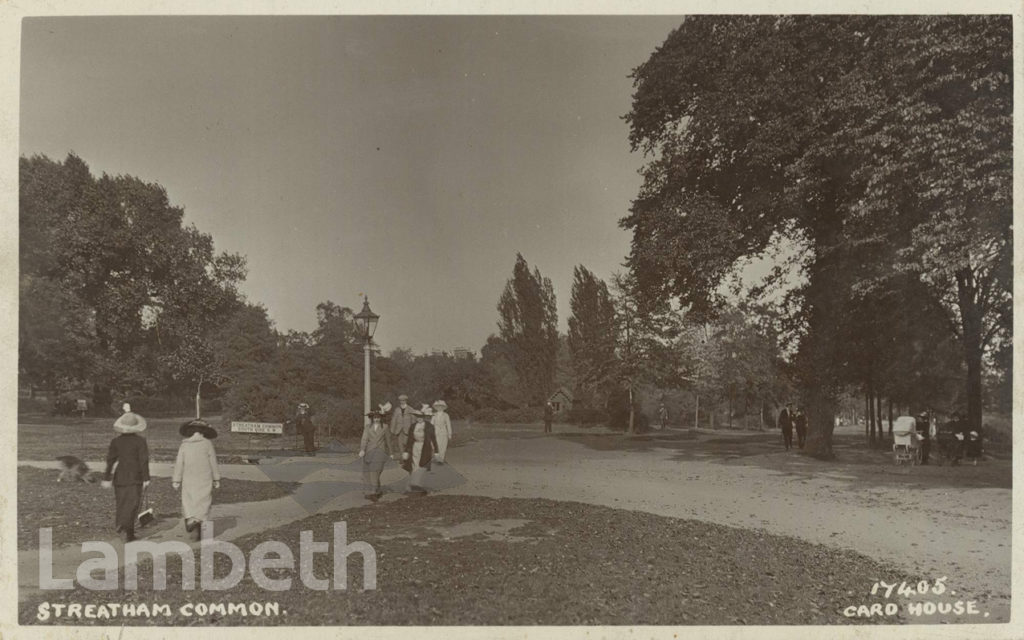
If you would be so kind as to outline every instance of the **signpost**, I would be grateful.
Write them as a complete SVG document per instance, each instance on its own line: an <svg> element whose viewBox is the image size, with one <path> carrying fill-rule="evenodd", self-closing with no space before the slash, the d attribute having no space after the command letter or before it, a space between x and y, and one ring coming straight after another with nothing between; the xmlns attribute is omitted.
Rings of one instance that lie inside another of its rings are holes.
<svg viewBox="0 0 1024 640"><path fill-rule="evenodd" d="M255 442L260 435L283 435L283 423L246 422L244 421L231 421L231 433L242 433L249 434L249 445L250 449L255 448Z"/></svg>
<svg viewBox="0 0 1024 640"><path fill-rule="evenodd" d="M283 423L244 422L231 421L231 432L236 433L265 434L279 435L283 434Z"/></svg>

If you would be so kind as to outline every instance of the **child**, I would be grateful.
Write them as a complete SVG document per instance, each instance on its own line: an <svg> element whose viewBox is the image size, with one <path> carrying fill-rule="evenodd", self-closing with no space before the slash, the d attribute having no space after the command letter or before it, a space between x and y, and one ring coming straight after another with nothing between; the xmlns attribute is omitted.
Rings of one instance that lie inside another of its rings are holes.
<svg viewBox="0 0 1024 640"><path fill-rule="evenodd" d="M215 450L211 440L217 437L216 431L202 420L195 420L184 423L178 431L184 439L179 447L172 478L172 487L181 490L182 508L186 531L193 534L195 540L200 540L202 522L208 520L212 502L212 489L219 488L220 479Z"/></svg>
<svg viewBox="0 0 1024 640"><path fill-rule="evenodd" d="M123 534L126 543L135 540L135 526L141 504L142 492L150 484L148 449L146 441L140 434L147 428L146 421L140 416L132 412L129 403L122 406L124 413L113 425L114 430L120 434L111 441L108 451L106 468L101 486L107 489L114 487L116 504L115 519L116 530Z"/></svg>
<svg viewBox="0 0 1024 640"><path fill-rule="evenodd" d="M421 411L413 413L416 420L407 437L402 455L402 465L405 470L410 473L410 492L422 495L426 493L423 483L426 472L430 470L433 453L439 448L433 425L426 422L426 417L430 415L431 409L427 406Z"/></svg>
<svg viewBox="0 0 1024 640"><path fill-rule="evenodd" d="M363 477L368 493L363 497L375 503L381 497L382 493L380 478L384 467L388 460L394 457L391 451L391 442L386 429L382 426L383 411L371 411L365 415L370 418L370 424L365 425L361 441L359 456L363 461Z"/></svg>

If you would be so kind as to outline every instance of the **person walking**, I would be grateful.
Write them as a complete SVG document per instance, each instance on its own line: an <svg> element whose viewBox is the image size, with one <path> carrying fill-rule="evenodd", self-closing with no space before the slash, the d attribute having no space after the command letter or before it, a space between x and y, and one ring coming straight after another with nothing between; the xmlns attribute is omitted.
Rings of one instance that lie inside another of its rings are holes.
<svg viewBox="0 0 1024 640"><path fill-rule="evenodd" d="M370 419L370 423L365 425L361 441L359 455L363 463L363 479L368 493L363 497L375 503L382 495L380 476L388 460L394 457L392 453L392 443L387 430L382 423L383 413L379 411L371 411L365 415Z"/></svg>
<svg viewBox="0 0 1024 640"><path fill-rule="evenodd" d="M792 447L793 426L793 407L792 403L787 403L779 414L778 419L778 425L782 432L784 440L785 449L789 451Z"/></svg>
<svg viewBox="0 0 1024 640"><path fill-rule="evenodd" d="M663 430L667 428L668 420L668 411L664 403L662 402L659 407L658 413L659 425L659 429Z"/></svg>
<svg viewBox="0 0 1024 640"><path fill-rule="evenodd" d="M433 411L428 407L424 407L425 411L425 416L431 416L430 421L434 430L438 447L437 450L437 462L442 465L446 463L446 452L453 435L452 427L450 417L447 413L447 403L443 400L436 400L433 406Z"/></svg>
<svg viewBox="0 0 1024 640"><path fill-rule="evenodd" d="M172 476L173 489L181 491L182 511L186 531L193 534L195 540L201 539L201 524L208 520L212 503L212 491L220 487L220 479L215 450L212 441L218 433L203 420L193 420L183 424L178 431L184 439L179 447Z"/></svg>
<svg viewBox="0 0 1024 640"><path fill-rule="evenodd" d="M109 446L106 461L106 467L101 486L106 489L113 487L115 495L115 526L117 531L123 535L125 542L136 540L135 527L141 504L143 490L148 487L150 480L148 447L145 438L140 435L148 427L145 418L131 411L130 404L126 403L122 407L124 413L115 421L113 428L119 435L113 438Z"/></svg>
<svg viewBox="0 0 1024 640"><path fill-rule="evenodd" d="M552 425L554 413L554 409L551 402L546 402L544 408L544 413L543 417L544 421L544 433L552 433Z"/></svg>
<svg viewBox="0 0 1024 640"><path fill-rule="evenodd" d="M915 428L921 440L921 465L928 465L932 439L935 435L935 429L930 415L927 411L923 411L916 419L915 424Z"/></svg>
<svg viewBox="0 0 1024 640"><path fill-rule="evenodd" d="M410 473L410 491L416 494L422 495L426 493L423 482L427 471L430 470L434 452L439 450L434 425L426 422L424 414L417 412L417 420L410 431L407 438L402 455L402 465L405 470Z"/></svg>
<svg viewBox="0 0 1024 640"><path fill-rule="evenodd" d="M315 440L316 428L312 420L311 415L310 407L307 403L303 402L298 404L296 416L291 421L295 426L297 432L303 436L304 456L315 456Z"/></svg>
<svg viewBox="0 0 1024 640"><path fill-rule="evenodd" d="M410 429L415 421L414 410L408 403L408 396L404 394L398 395L398 407L392 411L390 423L390 432L392 440L392 450L396 451L403 446L408 436Z"/></svg>
<svg viewBox="0 0 1024 640"><path fill-rule="evenodd" d="M797 444L799 449L803 449L806 441L807 429L807 417L802 407L798 407L795 413L794 422L797 438Z"/></svg>

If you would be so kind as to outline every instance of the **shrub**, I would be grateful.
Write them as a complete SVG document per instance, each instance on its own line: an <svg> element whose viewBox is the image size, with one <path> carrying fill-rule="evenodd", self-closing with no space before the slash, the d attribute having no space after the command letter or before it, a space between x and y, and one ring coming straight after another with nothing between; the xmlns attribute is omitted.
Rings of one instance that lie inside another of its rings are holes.
<svg viewBox="0 0 1024 640"><path fill-rule="evenodd" d="M609 417L607 412L601 409L585 407L575 407L567 413L567 421L574 424L585 425L603 424L607 422Z"/></svg>
<svg viewBox="0 0 1024 640"><path fill-rule="evenodd" d="M476 410L471 416L471 420L475 422L496 424L500 423L513 424L528 424L543 422L543 407L537 407L513 408L512 409L502 410L488 407Z"/></svg>
<svg viewBox="0 0 1024 640"><path fill-rule="evenodd" d="M19 415L30 414L51 413L55 412L55 407L53 402L43 398L18 398L18 411Z"/></svg>

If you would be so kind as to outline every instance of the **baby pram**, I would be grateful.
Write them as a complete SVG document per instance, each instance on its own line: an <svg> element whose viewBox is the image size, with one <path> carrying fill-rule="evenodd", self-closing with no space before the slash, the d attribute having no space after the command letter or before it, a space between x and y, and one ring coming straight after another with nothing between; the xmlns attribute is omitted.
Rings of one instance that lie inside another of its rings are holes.
<svg viewBox="0 0 1024 640"><path fill-rule="evenodd" d="M895 421L893 427L894 442L893 447L894 458L897 465L907 463L917 465L921 463L922 453L920 445L920 437L916 430L916 419L911 416L900 416Z"/></svg>

